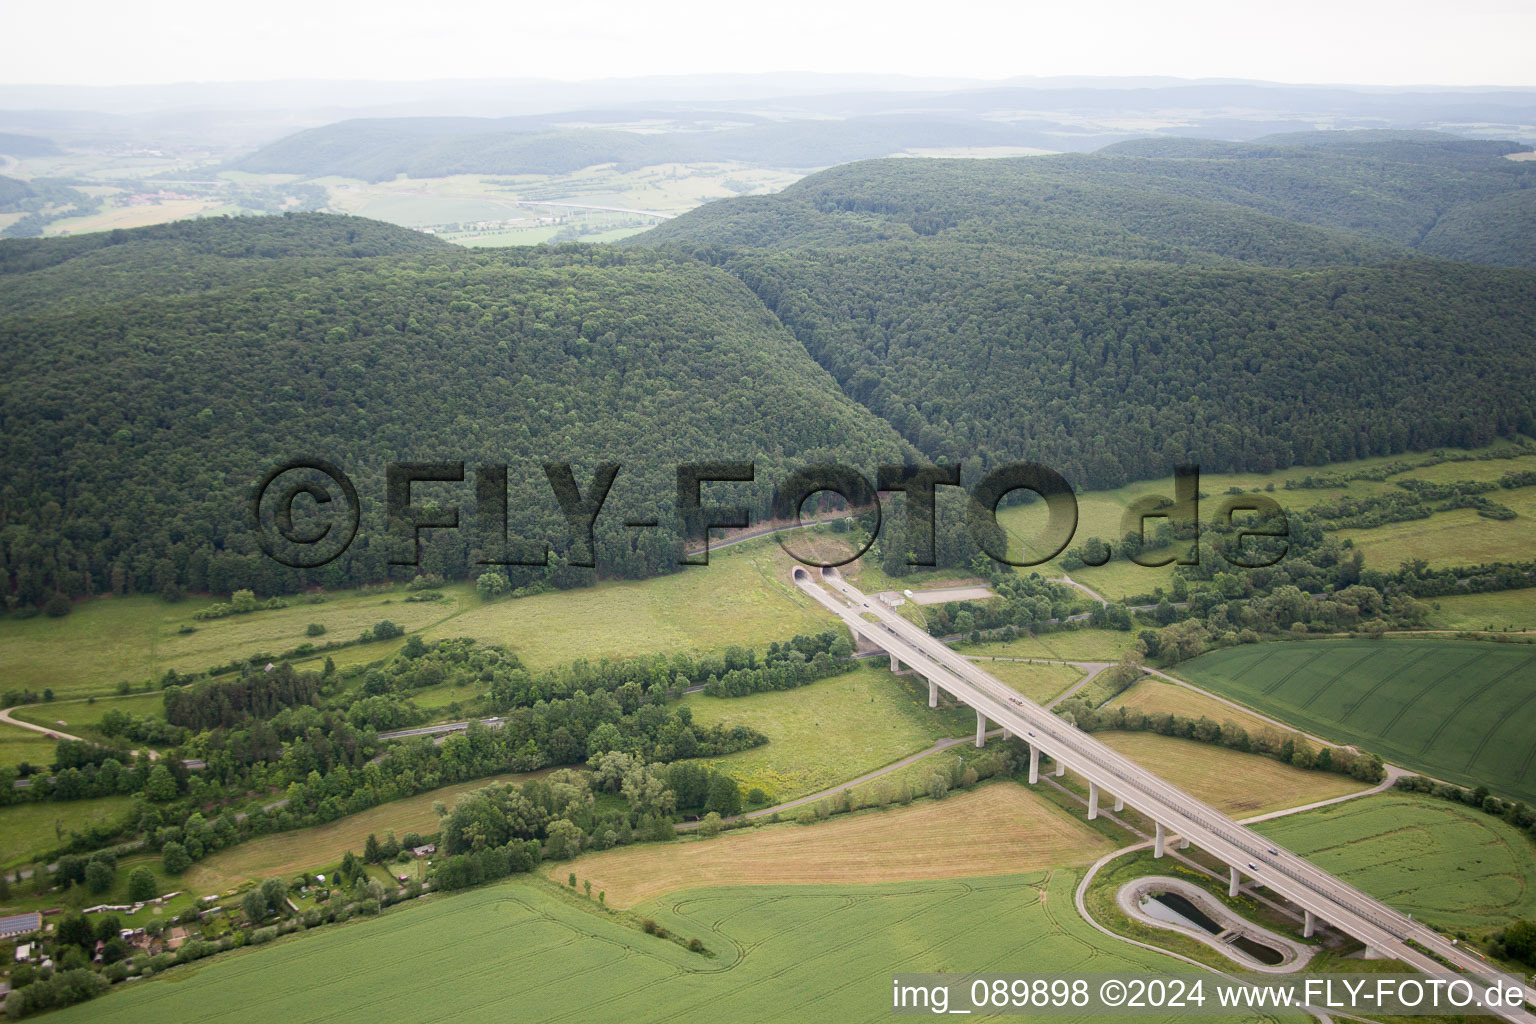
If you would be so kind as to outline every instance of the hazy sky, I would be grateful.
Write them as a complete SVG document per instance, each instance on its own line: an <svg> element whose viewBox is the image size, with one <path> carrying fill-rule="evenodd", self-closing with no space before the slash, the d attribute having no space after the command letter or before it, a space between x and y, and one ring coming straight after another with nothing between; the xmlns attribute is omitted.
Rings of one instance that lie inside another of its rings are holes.
<svg viewBox="0 0 1536 1024"><path fill-rule="evenodd" d="M272 0L249 4L170 0L138 5L109 0L40 3L0 0L0 24L6 28L0 82L106 84L299 78L402 79L538 76L571 80L628 75L782 71L868 72L1000 78L1018 75L1161 75L1369 84L1536 85L1529 52L1536 39L1536 4L1528 0L1292 0L1282 3L1247 0L1110 0L909 2L905 0L649 0L571 0L537 3L500 0Z"/></svg>

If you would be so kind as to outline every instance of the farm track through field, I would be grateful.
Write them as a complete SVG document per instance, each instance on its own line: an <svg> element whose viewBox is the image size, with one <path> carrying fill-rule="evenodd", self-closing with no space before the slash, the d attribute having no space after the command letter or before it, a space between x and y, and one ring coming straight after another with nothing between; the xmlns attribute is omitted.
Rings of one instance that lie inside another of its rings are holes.
<svg viewBox="0 0 1536 1024"><path fill-rule="evenodd" d="M1345 675L1372 657L1375 652L1367 650L1361 657L1326 680L1306 701L1301 704L1299 708L1305 710Z"/></svg>
<svg viewBox="0 0 1536 1024"><path fill-rule="evenodd" d="M1404 702L1396 713L1380 730L1383 734L1390 734L1398 722L1411 709L1415 709L1423 698L1446 680L1455 675L1470 671L1474 665L1488 657L1492 652L1486 651L1478 654L1468 662L1454 665L1439 675L1434 677L1409 700ZM1455 714L1453 713L1442 718L1440 726L1436 731L1435 736ZM1420 754L1429 749L1430 745L1427 741Z"/></svg>
<svg viewBox="0 0 1536 1024"><path fill-rule="evenodd" d="M1516 782L1523 782L1530 770L1534 761L1536 761L1536 742L1532 742L1526 755L1522 762L1518 775L1516 777ZM1532 696L1536 696L1536 691L1533 692Z"/></svg>
<svg viewBox="0 0 1536 1024"><path fill-rule="evenodd" d="M1361 640L1305 640L1325 652L1320 675L1337 676L1324 694L1305 693L1311 685L1290 675L1291 666L1305 657L1304 650L1279 651L1265 669L1250 650L1230 649L1208 653L1181 667L1197 688L1212 690L1249 708L1265 709L1288 725L1302 726L1334 743L1353 743L1413 772L1470 789L1484 784L1507 800L1536 802L1536 748L1526 739L1536 725L1536 651L1525 645L1488 644L1465 640L1405 639L1368 642L1372 658L1360 661ZM1287 688L1271 693L1273 676L1291 676ZM1336 674L1334 666L1354 667Z"/></svg>
<svg viewBox="0 0 1536 1024"><path fill-rule="evenodd" d="M1346 722L1384 686L1394 679L1394 669L1387 669L1382 675L1367 691L1352 703L1348 704L1339 719L1341 725ZM1411 658L1403 668L1411 668L1426 656L1423 652L1415 652L1418 657Z"/></svg>
<svg viewBox="0 0 1536 1024"><path fill-rule="evenodd" d="M742 996L751 988L781 979L787 974L802 967L805 961L788 962L782 967L751 982L734 992L737 997ZM854 929L852 937L816 953L815 958L820 959L832 954L844 951L864 942L864 936ZM854 908L861 902L860 898L844 894L838 897L841 906L816 919L832 917ZM933 912L937 908L920 903L906 914L896 919L892 924L903 924L918 916ZM963 899L974 891L970 886L962 883L958 892L938 905L939 908ZM804 926L796 924L772 936L776 937L792 932L804 934ZM863 897L862 899L873 899L877 897ZM816 1001L824 1001L824 995Z"/></svg>
<svg viewBox="0 0 1536 1024"><path fill-rule="evenodd" d="M1513 707L1504 712L1503 717L1496 718L1494 724L1482 737L1469 758L1466 766L1468 770L1481 753L1488 742L1501 728L1515 718L1515 714L1536 699L1536 688L1533 689ZM1536 743L1533 744L1522 765L1517 781L1523 779L1536 753Z"/></svg>
<svg viewBox="0 0 1536 1024"><path fill-rule="evenodd" d="M937 906L944 907L962 900L975 894L975 889L967 883L960 883L960 890ZM822 956L843 952L863 942L863 936L856 933L850 939L834 946L822 953ZM929 908L920 903L911 913L894 921L894 924L904 924L923 913L928 912ZM825 997L820 992L808 999L809 1003L821 1003ZM772 978L781 978L794 967L787 967L774 974ZM850 979L833 991L842 990L854 983L854 979ZM847 910L853 905L849 903L849 907L842 907ZM870 900L875 897L864 897Z"/></svg>
<svg viewBox="0 0 1536 1024"><path fill-rule="evenodd" d="M1426 741L1420 751L1421 757L1431 749L1446 727L1450 724L1474 701L1482 696L1507 677L1525 666L1517 663L1504 672L1492 678L1481 687L1466 696L1449 712L1442 718L1440 723ZM1391 729L1392 722L1386 728Z"/></svg>
<svg viewBox="0 0 1536 1024"><path fill-rule="evenodd" d="M1291 678L1322 656L1321 652L1312 654L1269 686L1263 692L1267 695L1273 693L1284 685ZM1238 678L1243 674L1239 672L1239 676L1233 678Z"/></svg>

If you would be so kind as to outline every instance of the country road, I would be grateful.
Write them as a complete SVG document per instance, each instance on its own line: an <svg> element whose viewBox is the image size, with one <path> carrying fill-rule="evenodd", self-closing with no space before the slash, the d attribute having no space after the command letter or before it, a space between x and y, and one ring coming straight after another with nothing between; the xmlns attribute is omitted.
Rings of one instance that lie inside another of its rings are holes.
<svg viewBox="0 0 1536 1024"><path fill-rule="evenodd" d="M41 726L15 718L9 713L21 707L38 705L17 705L4 709L0 709L0 723L9 724L25 729L41 733L56 740L62 740L89 743L90 741L63 731L58 727ZM199 769L204 767L204 761L192 759L181 762L188 768ZM14 784L18 788L25 788L30 783L25 779L17 779ZM161 755L151 748L148 753L151 760L158 760ZM137 749L130 749L128 754L136 757L141 752Z"/></svg>
<svg viewBox="0 0 1536 1024"><path fill-rule="evenodd" d="M1090 786L1090 804L1096 812L1100 794L1111 793L1157 823L1156 847L1161 855L1168 835L1190 841L1230 866L1233 880L1245 875L1322 920L1362 941L1369 949L1433 975L1444 963L1484 981L1505 980L1486 963L1475 959L1449 939L1257 833L1030 701L877 601L873 601L831 571L815 576L805 568L793 571L795 583L836 614L856 634L929 680L931 707L940 688L977 711L979 747L989 721L1028 738L1034 754L1044 753ZM1507 1020L1536 1024L1536 1015L1506 1007L1494 1009ZM1034 763L1031 769L1032 782L1038 778Z"/></svg>
<svg viewBox="0 0 1536 1024"><path fill-rule="evenodd" d="M646 216L666 220L675 218L679 214L622 207L552 201L518 200L516 206L569 208L633 214Z"/></svg>
<svg viewBox="0 0 1536 1024"><path fill-rule="evenodd" d="M0 722L16 726L28 730L41 733L54 739L87 742L80 737L69 734L56 727L46 727L14 718L11 713L20 707L33 705L17 705L0 711Z"/></svg>

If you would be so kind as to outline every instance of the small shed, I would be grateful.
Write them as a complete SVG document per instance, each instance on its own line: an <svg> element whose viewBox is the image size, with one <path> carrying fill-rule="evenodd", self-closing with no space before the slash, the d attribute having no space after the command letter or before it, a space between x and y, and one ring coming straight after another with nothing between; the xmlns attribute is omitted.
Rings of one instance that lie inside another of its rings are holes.
<svg viewBox="0 0 1536 1024"><path fill-rule="evenodd" d="M35 911L0 918L0 941L29 934L42 928L42 914Z"/></svg>

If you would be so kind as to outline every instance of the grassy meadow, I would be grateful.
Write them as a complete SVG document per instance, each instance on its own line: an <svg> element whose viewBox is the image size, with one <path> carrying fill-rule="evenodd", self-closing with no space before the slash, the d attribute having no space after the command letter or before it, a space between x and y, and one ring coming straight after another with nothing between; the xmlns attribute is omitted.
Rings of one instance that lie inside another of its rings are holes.
<svg viewBox="0 0 1536 1024"><path fill-rule="evenodd" d="M1004 657L1073 661L1116 662L1137 640L1136 632L1089 628L1077 628L1043 632L1037 635L1025 635L1011 640L973 645L966 643L957 644L955 648L977 658Z"/></svg>
<svg viewBox="0 0 1536 1024"><path fill-rule="evenodd" d="M133 798L126 796L111 796L59 802L23 803L0 808L0 867L14 866L29 863L57 848L61 839L71 831L82 829L90 825L107 824L121 819L132 812Z"/></svg>
<svg viewBox="0 0 1536 1024"><path fill-rule="evenodd" d="M38 766L50 764L54 758L56 743L39 733L6 723L0 723L0 766L17 766L23 763Z"/></svg>
<svg viewBox="0 0 1536 1024"><path fill-rule="evenodd" d="M1200 686L1336 742L1358 744L1399 765L1472 787L1482 784L1511 798L1536 802L1536 744L1536 646L1418 638L1391 640L1324 640L1295 643L1248 645L1211 652L1183 665L1180 672Z"/></svg>
<svg viewBox="0 0 1536 1024"><path fill-rule="evenodd" d="M749 725L770 737L767 745L703 761L734 776L745 791L759 786L779 802L827 789L929 747L939 738L974 734L975 716L965 709L929 710L926 686L890 674L886 669L861 669L792 690L758 693L742 697L720 698L694 693L684 698L698 724Z"/></svg>
<svg viewBox="0 0 1536 1024"><path fill-rule="evenodd" d="M891 970L943 971L1005 970L1024 963L1033 971L1169 972L1179 963L1098 934L1071 909L1077 871L1067 869L989 878L859 885L777 885L684 890L640 905L629 915L610 913L541 879L521 879L456 895L429 898L374 918L230 954L110 993L95 1001L55 1013L58 1024L134 1024L152 1018L195 1024L312 1018L315 985L326 989L330 1024L373 1021L385 1016L424 1021L457 1020L514 1010L518 1019L564 1022L718 1021L726 1005L731 1021L749 1024L786 1020L874 1020L889 1016ZM642 914L680 935L700 937L711 956L645 934L632 924Z"/></svg>
<svg viewBox="0 0 1536 1024"><path fill-rule="evenodd" d="M1528 630L1536 629L1536 587L1517 590L1433 598L1430 603L1433 609L1429 618L1429 625L1436 628L1481 631Z"/></svg>
<svg viewBox="0 0 1536 1024"><path fill-rule="evenodd" d="M712 556L710 565L651 580L602 582L595 587L486 602L467 584L448 584L438 602L405 602L405 587L331 593L321 604L290 596L290 606L199 622L193 615L215 602L199 597L170 604L152 596L110 597L80 602L68 617L0 618L0 676L9 688L52 689L58 698L113 695L124 680L137 690L171 669L188 673L257 653L278 653L308 642L349 641L384 618L427 639L464 636L509 647L534 668L548 668L581 658L624 657L655 652L709 652L734 644L763 649L770 642L829 627L830 615L786 582L792 560L769 538L729 547ZM340 668L391 656L404 641L349 646L328 654ZM306 635L310 622L326 627L320 638ZM299 663L318 667L325 654Z"/></svg>
<svg viewBox="0 0 1536 1024"><path fill-rule="evenodd" d="M1260 832L1369 894L1442 929L1494 930L1517 918L1536 918L1536 847L1509 824L1471 808L1424 796L1393 792L1258 824Z"/></svg>
<svg viewBox="0 0 1536 1024"><path fill-rule="evenodd" d="M186 885L203 892L219 892L246 880L290 876L302 870L320 868L338 862L348 850L361 855L368 834L377 834L381 840L391 830L399 836L411 830L426 835L439 831L438 819L432 808L438 800L451 808L459 794L499 783L516 782L531 776L520 774L505 774L458 783L391 802L317 826L258 837L198 861L182 877Z"/></svg>
<svg viewBox="0 0 1536 1024"><path fill-rule="evenodd" d="M207 598L191 598L172 604L150 596L107 597L78 602L71 615L61 618L0 619L0 676L9 688L52 689L59 698L114 694L119 682L129 682L135 690L171 669L189 673L259 652L276 653L310 642L351 640L384 618L415 631L455 614L463 601L478 602L467 586L448 588L445 601L405 603L403 586L370 592L348 591L328 595L323 603L311 604L299 597L289 597L289 607L199 621L193 615L217 602ZM351 649L381 658L381 645L370 644ZM318 638L305 635L310 622L324 626L327 632Z"/></svg>
<svg viewBox="0 0 1536 1024"><path fill-rule="evenodd" d="M1423 464L1431 455L1411 453L1312 467L1295 467L1266 474L1201 473L1201 521L1209 522L1229 488L1259 489L1286 508L1304 508L1349 497L1360 497L1397 491L1394 480L1413 478L1437 483L1497 479L1507 473L1536 469L1536 456L1524 455L1511 458ZM1493 521L1467 509L1435 513L1428 518L1367 529L1340 530L1337 535L1364 550L1367 566L1390 571L1406 559L1418 557L1437 567L1536 558L1536 534L1529 525L1536 512L1536 487L1494 491L1486 496L1517 511L1518 519ZM1111 543L1126 532L1123 519L1131 503L1145 495L1173 496L1172 475L1165 479L1136 482L1114 490L1085 492L1078 495L1079 521L1071 547L1096 536ZM1172 567L1148 568L1117 558L1100 567L1083 567L1070 573L1073 579L1112 599L1150 593L1168 585ZM1043 554L1038 542L1045 536L1046 509L1040 502L999 510L999 521L1007 531L1013 556ZM1399 463L1414 466L1383 481L1355 480L1345 486L1286 490L1284 482L1312 476L1340 476ZM1059 558L1048 564L1049 574L1059 575Z"/></svg>
<svg viewBox="0 0 1536 1024"><path fill-rule="evenodd" d="M1106 704L1110 708L1122 706L1139 710L1149 715L1172 714L1198 719L1204 717L1219 723L1231 721L1253 734L1271 730L1281 733L1289 731L1274 725L1255 715L1238 709L1204 694L1147 676Z"/></svg>
<svg viewBox="0 0 1536 1024"><path fill-rule="evenodd" d="M607 894L608 905L623 908L681 889L705 886L804 884L840 885L985 876L1089 863L1113 847L1108 839L1076 818L1022 786L1003 781L934 801L838 816L810 826L790 823L728 832L715 838L617 848L548 867L547 875L559 883L571 871ZM955 846L955 822L968 822L963 846Z"/></svg>
<svg viewBox="0 0 1536 1024"><path fill-rule="evenodd" d="M1068 690L1084 677L1083 672L1071 666L1052 664L1038 664L1016 661L977 660L978 667L1002 681L1026 698L1040 704L1046 704Z"/></svg>
<svg viewBox="0 0 1536 1024"><path fill-rule="evenodd" d="M1101 732L1095 737L1160 777L1232 817L1238 819L1355 793L1369 788L1366 784L1334 773L1300 769L1260 755L1245 753L1210 744L1145 732Z"/></svg>
<svg viewBox="0 0 1536 1024"><path fill-rule="evenodd" d="M468 606L467 610L424 631L424 639L466 636L510 648L528 665L542 669L579 659L619 658L654 653L715 651L734 644L761 650L773 641L823 630L833 624L830 614L788 582L792 561L770 538L751 541L711 554L710 564L643 581L608 581L593 587Z"/></svg>
<svg viewBox="0 0 1536 1024"><path fill-rule="evenodd" d="M148 595L80 601L68 617L0 618L0 676L9 688L51 689L61 698L113 694L121 681L137 689L171 669L187 673L256 653L282 652L306 642L349 640L385 617L426 639L463 635L508 646L535 669L586 657L621 657L657 651L712 651L733 644L756 647L831 624L830 616L786 582L793 560L766 537L718 551L709 565L646 581L610 581L585 589L484 603L467 583L448 585L442 602L405 603L403 587L334 593L317 605L295 597L287 608L200 622L192 616L214 600L194 597L171 605ZM1368 566L1391 569L1406 557L1423 557L1434 565L1536 557L1536 535L1528 527L1536 512L1536 487L1493 493L1520 514L1515 520L1493 522L1465 509L1374 529L1341 531L1366 553ZM1343 475L1394 462L1419 463L1429 456L1410 455L1264 473L1203 475L1202 517L1209 518L1226 489L1276 486L1269 496L1290 508L1395 489L1391 482L1352 481L1346 487L1285 490L1284 481L1322 473ZM1536 628L1536 603L1527 592L1441 599L1431 623L1442 628ZM1135 634L1082 630L1046 634L985 652L1073 660L1116 660ZM1079 495L1080 519L1074 542L1118 536L1126 507L1142 495L1171 493L1172 478ZM1077 569L1072 578L1113 598L1145 593L1167 584L1169 572L1115 560L1102 567ZM1536 455L1420 466L1403 475L1433 481L1496 478L1507 472L1536 468ZM966 573L892 579L862 560L845 571L865 591L965 582ZM1044 508L1029 506L999 512L1017 553L1027 550L1043 524ZM330 655L340 667L391 656L402 641L346 647ZM307 637L310 622L326 627L323 637Z"/></svg>
<svg viewBox="0 0 1536 1024"><path fill-rule="evenodd" d="M119 710L141 717L160 717L163 710L163 695L159 690L151 692L98 698L81 698L21 706L11 713L14 718L51 728L56 727L75 735L92 734L108 710Z"/></svg>

